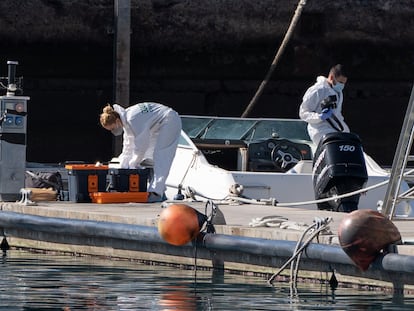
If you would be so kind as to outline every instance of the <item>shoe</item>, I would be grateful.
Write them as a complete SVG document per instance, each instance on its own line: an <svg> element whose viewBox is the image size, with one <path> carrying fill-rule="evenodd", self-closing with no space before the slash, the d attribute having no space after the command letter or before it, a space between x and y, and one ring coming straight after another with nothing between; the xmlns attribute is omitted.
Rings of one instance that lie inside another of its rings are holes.
<svg viewBox="0 0 414 311"><path fill-rule="evenodd" d="M146 158L142 160L139 165L146 168L152 168L154 166L154 162L153 159L147 158Z"/></svg>
<svg viewBox="0 0 414 311"><path fill-rule="evenodd" d="M149 196L148 197L147 202L150 203L162 202L166 200L167 199L164 193L163 194L162 196L154 192L150 192Z"/></svg>

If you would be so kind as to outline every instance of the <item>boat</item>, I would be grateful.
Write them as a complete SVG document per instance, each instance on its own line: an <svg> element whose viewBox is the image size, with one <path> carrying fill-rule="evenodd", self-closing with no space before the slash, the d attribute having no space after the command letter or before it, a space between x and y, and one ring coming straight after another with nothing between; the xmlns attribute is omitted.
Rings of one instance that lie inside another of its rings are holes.
<svg viewBox="0 0 414 311"><path fill-rule="evenodd" d="M237 201L243 203L251 202L291 207L299 207L320 210L319 201L315 198L313 159L317 148L308 135L305 121L298 119L276 118L250 118L182 115L182 131L179 143L166 184L166 197L171 200L179 198L200 200ZM368 178L359 191L359 200L358 209L368 209L380 211L390 177L390 173L364 152L363 154ZM409 200L400 202L397 206L395 216L413 217L413 208ZM410 187L404 182L401 187L402 192Z"/></svg>

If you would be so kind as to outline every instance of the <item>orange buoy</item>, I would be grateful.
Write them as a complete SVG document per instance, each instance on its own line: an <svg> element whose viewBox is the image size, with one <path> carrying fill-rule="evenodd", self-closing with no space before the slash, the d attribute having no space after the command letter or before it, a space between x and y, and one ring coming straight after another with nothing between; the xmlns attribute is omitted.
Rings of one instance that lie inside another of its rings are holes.
<svg viewBox="0 0 414 311"><path fill-rule="evenodd" d="M183 286L176 286L172 287L161 288L165 291L162 295L160 300L158 304L161 308L160 310L164 311L181 310L187 310L189 311L193 310L197 310L197 301L195 296L191 295L191 291L187 288Z"/></svg>
<svg viewBox="0 0 414 311"><path fill-rule="evenodd" d="M340 245L344 251L361 270L365 271L385 247L401 240L401 236L395 225L381 213L371 210L356 210L345 216L340 223L338 230Z"/></svg>
<svg viewBox="0 0 414 311"><path fill-rule="evenodd" d="M170 244L175 245L184 245L196 238L199 233L204 222L206 221L207 217L191 207L184 204L171 204L161 212L158 222L158 231L163 239Z"/></svg>

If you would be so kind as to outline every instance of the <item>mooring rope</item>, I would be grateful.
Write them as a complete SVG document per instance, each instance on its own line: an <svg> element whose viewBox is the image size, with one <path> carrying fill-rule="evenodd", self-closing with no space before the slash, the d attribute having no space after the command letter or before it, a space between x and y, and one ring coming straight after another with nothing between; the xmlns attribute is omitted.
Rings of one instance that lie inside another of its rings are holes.
<svg viewBox="0 0 414 311"><path fill-rule="evenodd" d="M326 230L328 229L328 225L332 220L332 218L328 218L322 219L318 217L314 217L314 224L305 230L301 236L297 244L294 252L298 252L297 251L303 240L306 234L310 231L314 229L318 229L322 226L323 226L322 230ZM291 275L291 281L292 285L296 288L297 283L297 279L299 268L300 260L303 253L304 252L301 252L296 259L297 260L292 261L291 266L290 277ZM315 236L318 240L319 234Z"/></svg>
<svg viewBox="0 0 414 311"><path fill-rule="evenodd" d="M295 250L291 258L288 259L277 272L270 277L268 281L269 284L272 284L275 278L290 264L295 260L300 259L301 254L307 247L314 238L319 235L321 231L325 230L330 222L332 221L332 217L328 217L323 219L315 218L314 224L304 231L296 246ZM291 270L291 275L297 275L293 277L296 282L297 278L299 263L297 263L293 273ZM311 234L309 238L302 244L303 237L312 229L315 229Z"/></svg>
<svg viewBox="0 0 414 311"><path fill-rule="evenodd" d="M202 194L198 192L193 188L188 186L187 185L185 194L189 197L194 201L196 201L195 196L202 197L217 204L231 204L231 202L237 202L250 204L263 205L268 205L282 207L286 207L308 205L321 203L328 202L333 200L337 200L359 194L364 193L369 191L383 186L389 183L389 179L384 181L362 189L347 193L326 198L314 200L294 202L278 202L276 198L262 199L255 199L244 197L237 196L232 194L228 195L222 199L215 199L207 197ZM168 202L176 202L176 200L168 200Z"/></svg>
<svg viewBox="0 0 414 311"><path fill-rule="evenodd" d="M373 185L369 187L340 195L336 195L331 197L320 199L307 201L303 201L286 203L282 203L278 202L275 198L266 199L262 199L258 200L254 199L242 198L234 196L228 196L228 199L238 201L245 203L257 204L262 205L271 205L280 207L284 207L297 206L315 204L327 202L340 199L367 192L376 188L386 185L389 181L387 180L380 183Z"/></svg>
<svg viewBox="0 0 414 311"><path fill-rule="evenodd" d="M232 196L232 195L228 196L227 199L238 201L245 203L264 205L271 205L281 207L286 207L306 205L322 203L334 200L338 200L344 198L364 193L383 186L389 184L389 179L388 179L381 182L358 190L343 194L321 199L315 200L296 202L287 203L283 203L278 202L275 198L264 199L260 199L260 200L243 197ZM414 173L414 168L404 173L403 176L406 176Z"/></svg>
<svg viewBox="0 0 414 311"><path fill-rule="evenodd" d="M195 195L204 198L217 204L230 204L233 202L261 205L268 205L282 207L287 207L308 205L322 203L341 199L359 194L365 193L372 190L383 186L389 184L389 178L379 183L358 190L343 194L321 199L305 201L293 202L278 202L276 198L260 199L254 199L243 196L239 196L232 193L228 195L222 199L216 199L210 198L198 192L194 188L187 186L186 189L186 194L191 200L196 201ZM414 173L414 168L404 173L403 176L406 176ZM169 200L164 203L170 203L177 202L177 200Z"/></svg>

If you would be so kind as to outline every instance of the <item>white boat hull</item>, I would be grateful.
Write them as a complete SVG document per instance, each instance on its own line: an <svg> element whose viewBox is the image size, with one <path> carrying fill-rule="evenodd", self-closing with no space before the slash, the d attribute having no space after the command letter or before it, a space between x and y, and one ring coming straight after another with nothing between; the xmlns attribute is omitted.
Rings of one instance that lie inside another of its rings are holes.
<svg viewBox="0 0 414 311"><path fill-rule="evenodd" d="M317 210L314 194L310 161L306 161L304 166L298 171L294 168L287 173L239 171L229 171L210 164L203 155L185 134L183 134L187 141L185 145L179 146L168 177L166 194L168 199L174 199L180 185L183 190L198 200L224 200L229 198L231 186L238 184L243 186L243 197L258 200L267 200L274 199L278 202L278 206L302 207ZM369 179L365 187L369 187L383 183L383 185L372 189L361 195L358 208L376 210L381 206L381 202L384 198L387 187L388 173L379 167L370 157L366 156L367 167ZM405 217L414 216L412 205L408 201L400 203L397 207L395 215ZM408 189L408 185L403 185L401 191Z"/></svg>

